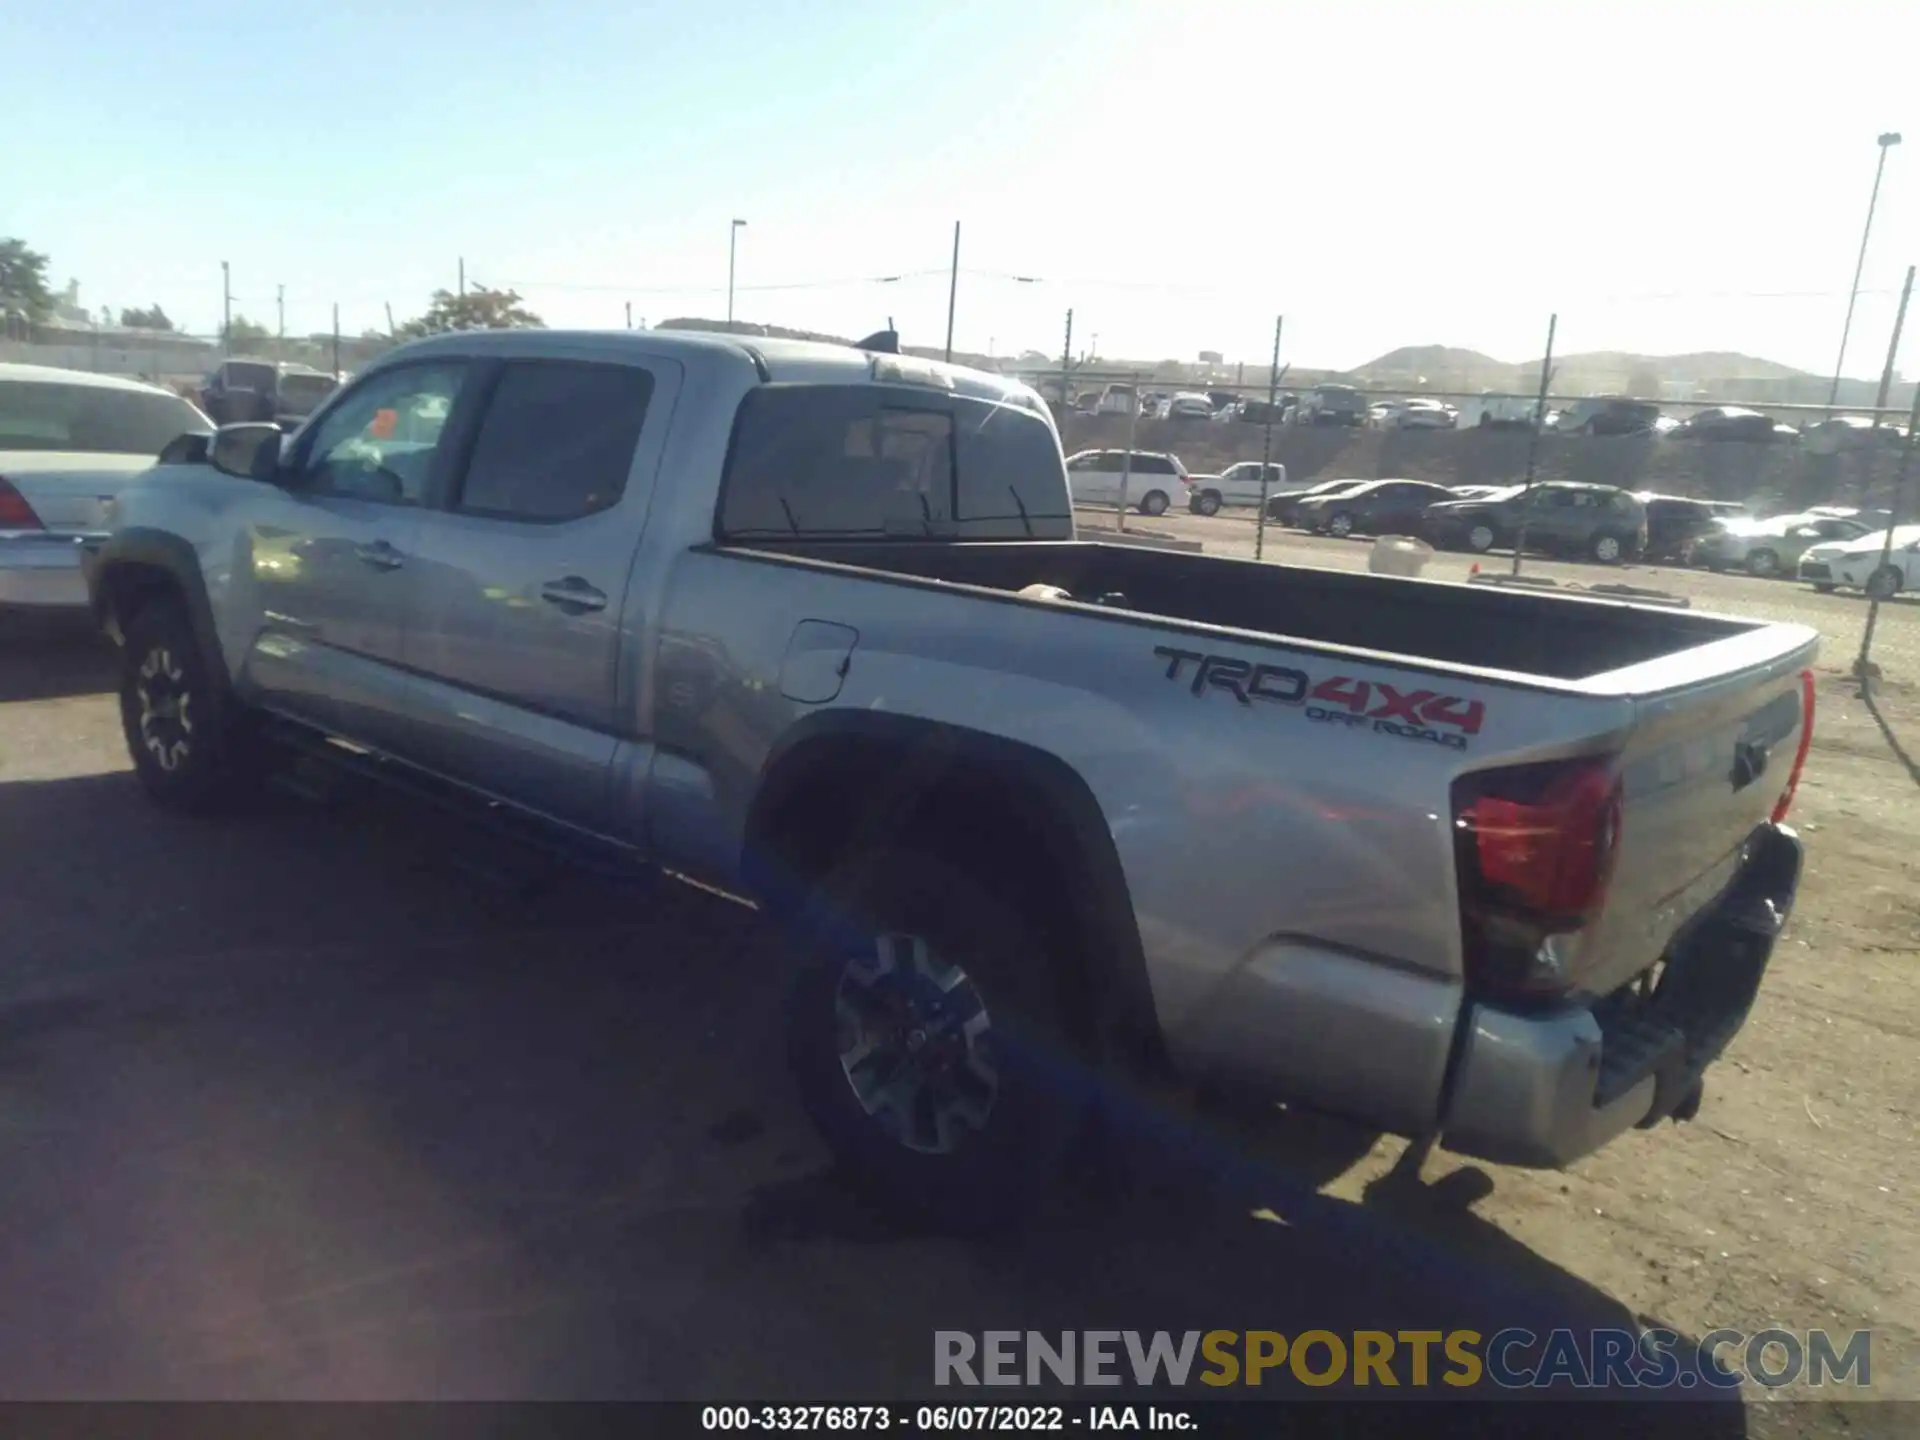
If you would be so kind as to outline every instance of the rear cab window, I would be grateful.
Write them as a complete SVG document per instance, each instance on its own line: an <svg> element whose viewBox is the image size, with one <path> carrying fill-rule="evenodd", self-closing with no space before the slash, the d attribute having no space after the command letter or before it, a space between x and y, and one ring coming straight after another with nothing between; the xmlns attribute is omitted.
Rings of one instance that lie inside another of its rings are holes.
<svg viewBox="0 0 1920 1440"><path fill-rule="evenodd" d="M1065 539L1071 537L1072 519L1057 438L1044 418L1020 405L903 386L772 384L753 390L740 405L723 482L716 529L719 540L898 538L903 539Z"/></svg>

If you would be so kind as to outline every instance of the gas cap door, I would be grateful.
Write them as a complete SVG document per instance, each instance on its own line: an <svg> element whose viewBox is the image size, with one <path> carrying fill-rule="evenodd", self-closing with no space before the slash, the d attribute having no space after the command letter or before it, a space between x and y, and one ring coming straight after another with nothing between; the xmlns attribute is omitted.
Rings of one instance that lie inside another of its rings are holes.
<svg viewBox="0 0 1920 1440"><path fill-rule="evenodd" d="M856 630L836 623L807 619L797 625L789 641L781 666L780 689L783 696L798 703L817 704L831 701L837 697L850 666L852 652L859 638Z"/></svg>

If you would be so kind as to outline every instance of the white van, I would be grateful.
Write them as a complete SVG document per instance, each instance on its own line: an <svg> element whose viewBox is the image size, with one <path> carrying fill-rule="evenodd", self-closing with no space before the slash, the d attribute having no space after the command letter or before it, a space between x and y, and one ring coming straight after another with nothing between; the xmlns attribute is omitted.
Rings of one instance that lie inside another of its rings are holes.
<svg viewBox="0 0 1920 1440"><path fill-rule="evenodd" d="M1066 469L1072 500L1077 505L1119 506L1124 495L1126 505L1152 517L1163 514L1176 502L1186 505L1190 482L1184 466L1175 455L1157 452L1113 450L1088 450L1067 458Z"/></svg>

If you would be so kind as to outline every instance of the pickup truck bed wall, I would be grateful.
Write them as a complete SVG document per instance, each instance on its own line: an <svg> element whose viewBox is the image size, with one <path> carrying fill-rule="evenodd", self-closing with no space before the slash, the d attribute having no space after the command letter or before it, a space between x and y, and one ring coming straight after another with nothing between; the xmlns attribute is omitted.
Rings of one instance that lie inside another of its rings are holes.
<svg viewBox="0 0 1920 1440"><path fill-rule="evenodd" d="M1739 620L1602 601L1569 604L1566 597L1263 564L1247 561L1084 542L929 544L910 541L757 545L763 551L1001 591L1016 591L1035 583L1054 585L1085 601L1112 594L1115 607L1173 619L1249 631L1309 644L1349 647L1452 665L1519 673L1529 679L1579 680L1656 659L1761 628Z"/></svg>

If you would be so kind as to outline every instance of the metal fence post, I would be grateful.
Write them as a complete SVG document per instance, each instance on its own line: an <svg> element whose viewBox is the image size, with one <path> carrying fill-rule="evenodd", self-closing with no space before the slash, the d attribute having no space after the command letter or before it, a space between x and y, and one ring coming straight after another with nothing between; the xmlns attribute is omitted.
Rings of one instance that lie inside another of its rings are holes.
<svg viewBox="0 0 1920 1440"><path fill-rule="evenodd" d="M1263 560L1269 490L1272 435L1279 377L1279 358L1284 315L1276 317L1273 351L1270 367L1268 406L1265 418L1259 504L1256 520L1256 535L1255 560Z"/></svg>
<svg viewBox="0 0 1920 1440"><path fill-rule="evenodd" d="M1139 372L1133 372L1130 381L1132 388L1132 402L1129 412L1129 427L1117 508L1116 527L1119 532L1125 533L1127 501L1131 475L1131 461L1135 443L1141 400Z"/></svg>
<svg viewBox="0 0 1920 1440"><path fill-rule="evenodd" d="M1542 363L1540 382L1528 445L1526 468L1521 507L1521 525L1515 540L1511 573L1516 576L1520 573L1530 520L1531 494L1535 480L1537 452L1541 433L1544 427L1545 409L1552 371L1552 357L1557 321L1557 312L1550 316L1546 350Z"/></svg>
<svg viewBox="0 0 1920 1440"><path fill-rule="evenodd" d="M1854 672L1865 692L1870 680L1870 653L1882 598L1875 592L1874 582L1890 563L1895 530L1899 524L1903 508L1902 502L1910 475L1916 442L1915 427L1920 425L1920 385L1917 385L1909 415L1907 434L1903 443L1880 560L1875 572L1868 579L1869 608Z"/></svg>

